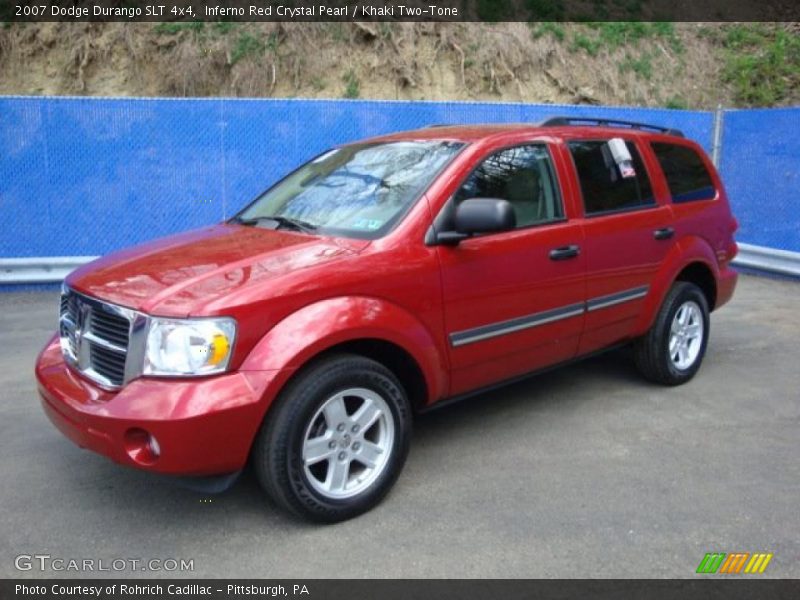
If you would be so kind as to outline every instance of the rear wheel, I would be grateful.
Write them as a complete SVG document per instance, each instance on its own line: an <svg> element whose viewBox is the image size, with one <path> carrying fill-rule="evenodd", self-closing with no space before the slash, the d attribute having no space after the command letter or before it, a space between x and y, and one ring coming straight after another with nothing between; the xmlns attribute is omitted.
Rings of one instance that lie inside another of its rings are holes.
<svg viewBox="0 0 800 600"><path fill-rule="evenodd" d="M262 486L279 505L305 518L318 521L335 522L356 516L375 506L391 488L403 466L408 450L411 426L409 402L401 385L390 371L377 362L356 355L338 355L321 361L302 374L287 387L270 411L255 444L253 457L257 475Z"/></svg>
<svg viewBox="0 0 800 600"><path fill-rule="evenodd" d="M705 354L709 333L709 310L705 296L699 287L690 282L676 282L669 291L650 330L634 344L634 359L639 370L649 380L666 385L679 385L691 379L699 369Z"/></svg>

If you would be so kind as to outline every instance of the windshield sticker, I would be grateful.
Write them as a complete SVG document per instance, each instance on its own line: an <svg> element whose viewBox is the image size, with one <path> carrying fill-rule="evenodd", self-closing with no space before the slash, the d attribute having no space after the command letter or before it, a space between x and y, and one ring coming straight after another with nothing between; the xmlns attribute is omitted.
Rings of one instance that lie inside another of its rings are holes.
<svg viewBox="0 0 800 600"><path fill-rule="evenodd" d="M375 219L360 218L352 223L352 227L356 228L356 229L373 231L379 229L383 223L379 220Z"/></svg>

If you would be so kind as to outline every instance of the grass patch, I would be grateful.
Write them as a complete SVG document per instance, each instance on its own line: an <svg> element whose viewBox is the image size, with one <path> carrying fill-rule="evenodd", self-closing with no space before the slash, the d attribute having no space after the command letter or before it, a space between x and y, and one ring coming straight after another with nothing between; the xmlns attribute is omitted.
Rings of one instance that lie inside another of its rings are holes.
<svg viewBox="0 0 800 600"><path fill-rule="evenodd" d="M353 99L360 97L360 83L354 71L352 69L347 72L343 78L345 85L343 96L344 98Z"/></svg>
<svg viewBox="0 0 800 600"><path fill-rule="evenodd" d="M196 34L204 33L208 35L214 34L222 36L227 35L241 25L230 21L221 21L210 23L198 21L191 22L164 22L156 24L153 29L157 33L167 35L172 35L181 33L185 31L192 32Z"/></svg>
<svg viewBox="0 0 800 600"><path fill-rule="evenodd" d="M762 24L741 24L729 26L722 37L723 54L725 62L722 75L723 81L732 85L737 102L752 106L771 106L790 99L800 85L800 36L792 34L779 27L769 27Z"/></svg>
<svg viewBox="0 0 800 600"><path fill-rule="evenodd" d="M231 52L231 56L230 61L231 65L235 64L239 61L246 57L256 55L264 51L264 44L253 34L246 32L239 36L234 47Z"/></svg>
<svg viewBox="0 0 800 600"><path fill-rule="evenodd" d="M534 39L538 39L546 35L550 35L558 41L564 41L566 34L565 30L562 24L555 22L542 22L537 24L531 24L531 32Z"/></svg>
<svg viewBox="0 0 800 600"><path fill-rule="evenodd" d="M649 80L652 78L653 71L652 62L652 55L648 54L644 54L637 58L627 55L625 59L619 63L619 69L621 73L632 72L642 79Z"/></svg>
<svg viewBox="0 0 800 600"><path fill-rule="evenodd" d="M665 106L666 108L676 110L688 110L688 103L683 97L679 96L673 96L666 100Z"/></svg>
<svg viewBox="0 0 800 600"><path fill-rule="evenodd" d="M583 33L577 32L573 37L570 47L570 51L574 52L583 51L592 56L597 56L603 44L596 38L590 37Z"/></svg>
<svg viewBox="0 0 800 600"><path fill-rule="evenodd" d="M345 24L341 22L330 22L325 24L328 28L332 39L336 42L347 42L349 39L349 34Z"/></svg>
<svg viewBox="0 0 800 600"><path fill-rule="evenodd" d="M321 77L317 76L311 78L310 83L312 87L316 92L320 92L326 88L326 81Z"/></svg>
<svg viewBox="0 0 800 600"><path fill-rule="evenodd" d="M205 24L204 22L196 21L190 22L166 22L158 23L154 28L154 32L161 34L177 34L186 31L197 33L203 31Z"/></svg>
<svg viewBox="0 0 800 600"><path fill-rule="evenodd" d="M276 33L271 33L265 40L250 32L244 32L238 38L231 52L231 57L230 61L231 65L235 64L241 60L250 57L257 57L262 56L266 53L276 54L278 49L279 43L278 37Z"/></svg>
<svg viewBox="0 0 800 600"><path fill-rule="evenodd" d="M214 28L218 34L222 35L226 35L232 31L236 27L236 23L228 21L218 22L214 23Z"/></svg>
<svg viewBox="0 0 800 600"><path fill-rule="evenodd" d="M589 22L582 24L581 29L574 34L570 48L573 52L584 51L594 57L603 49L610 51L623 47L635 46L645 40L660 40L666 42L676 54L682 53L684 49L681 41L675 31L673 23L667 22L644 22L611 21L607 22Z"/></svg>

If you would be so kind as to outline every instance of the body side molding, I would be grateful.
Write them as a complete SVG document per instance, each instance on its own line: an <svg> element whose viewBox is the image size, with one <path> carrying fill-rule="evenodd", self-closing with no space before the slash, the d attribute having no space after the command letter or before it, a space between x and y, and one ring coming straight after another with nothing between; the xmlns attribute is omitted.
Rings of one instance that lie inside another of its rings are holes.
<svg viewBox="0 0 800 600"><path fill-rule="evenodd" d="M581 303L572 304L527 315L449 334L450 343L454 348L527 329L601 309L641 298L647 295L650 286L640 286L608 295L600 296Z"/></svg>

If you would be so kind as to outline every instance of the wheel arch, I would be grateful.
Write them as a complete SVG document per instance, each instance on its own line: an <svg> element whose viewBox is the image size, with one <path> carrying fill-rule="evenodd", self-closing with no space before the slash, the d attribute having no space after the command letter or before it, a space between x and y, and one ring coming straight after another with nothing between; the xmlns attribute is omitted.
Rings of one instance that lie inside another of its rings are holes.
<svg viewBox="0 0 800 600"><path fill-rule="evenodd" d="M321 301L305 307L287 317L270 330L256 345L240 367L241 371L280 371L264 394L267 399L264 411L290 380L309 365L331 354L344 353L358 354L377 361L394 373L404 386L415 408L421 408L436 399L446 395L448 370L444 351L436 342L434 336L422 322L403 308L381 299L368 297L341 297Z"/></svg>
<svg viewBox="0 0 800 600"><path fill-rule="evenodd" d="M709 311L713 311L716 305L717 293L717 283L712 271L704 261L694 261L685 266L677 275L674 281L683 281L692 283L698 286L704 294L708 305Z"/></svg>
<svg viewBox="0 0 800 600"><path fill-rule="evenodd" d="M697 284L707 299L710 311L715 308L717 297L717 285L719 270L713 250L707 241L698 236L691 236L682 239L671 249L651 283L649 292L635 329L636 335L642 335L652 326L659 309L671 286L677 281L685 281Z"/></svg>
<svg viewBox="0 0 800 600"><path fill-rule="evenodd" d="M377 338L355 338L331 346L308 358L306 362L293 374L290 380L294 379L314 364L329 357L339 354L354 354L376 361L391 371L397 378L407 393L413 409L418 410L424 407L428 402L429 394L429 387L422 369L413 356L401 346L388 340Z"/></svg>

